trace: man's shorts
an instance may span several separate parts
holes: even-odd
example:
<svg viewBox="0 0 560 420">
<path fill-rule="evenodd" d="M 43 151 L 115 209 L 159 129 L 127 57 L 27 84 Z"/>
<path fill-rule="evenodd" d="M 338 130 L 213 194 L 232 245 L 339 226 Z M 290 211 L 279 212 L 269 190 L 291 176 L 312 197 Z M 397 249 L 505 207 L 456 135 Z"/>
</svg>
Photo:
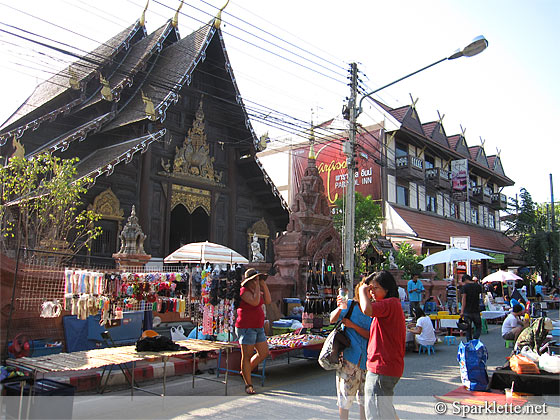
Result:
<svg viewBox="0 0 560 420">
<path fill-rule="evenodd" d="M 514 340 L 515 338 L 515 334 L 513 330 L 508 332 L 502 336 L 504 340 Z"/>
<path fill-rule="evenodd" d="M 263 328 L 237 328 L 237 326 L 235 330 L 238 338 L 239 343 L 242 344 L 252 345 L 263 342 L 266 342 L 266 336 Z"/>
</svg>

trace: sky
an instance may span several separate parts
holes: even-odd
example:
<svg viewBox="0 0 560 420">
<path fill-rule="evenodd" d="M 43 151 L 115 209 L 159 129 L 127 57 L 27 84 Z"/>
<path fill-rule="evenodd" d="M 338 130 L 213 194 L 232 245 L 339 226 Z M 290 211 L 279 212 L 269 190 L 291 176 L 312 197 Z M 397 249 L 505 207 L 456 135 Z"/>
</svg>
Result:
<svg viewBox="0 0 560 420">
<path fill-rule="evenodd" d="M 223 13 L 222 29 L 229 57 L 244 103 L 251 111 L 253 126 L 258 135 L 268 131 L 270 138 L 284 141 L 301 133 L 285 127 L 327 120 L 339 114 L 350 92 L 347 79 L 350 63 L 357 62 L 365 91 L 371 91 L 449 55 L 470 42 L 475 36 L 484 35 L 489 43 L 488 49 L 476 56 L 444 62 L 382 91 L 376 97 L 391 107 L 407 106 L 414 97 L 421 122 L 427 123 L 444 114 L 443 125 L 448 136 L 460 133 L 463 127 L 469 147 L 483 143 L 487 155 L 500 154 L 505 173 L 516 183 L 502 192 L 515 197 L 521 187 L 527 189 L 536 202 L 550 201 L 550 173 L 556 185 L 556 202 L 560 194 L 559 133 L 552 128 L 560 113 L 560 84 L 558 80 L 560 65 L 560 2 L 555 0 L 422 0 L 349 1 L 331 0 L 282 1 L 231 0 Z M 30 37 L 79 54 L 89 51 L 138 19 L 145 5 L 145 0 L 22 0 L 15 2 L 0 0 L 0 122 L 5 121 L 29 95 L 37 84 L 68 65 L 72 58 L 7 33 Z M 212 18 L 226 0 L 187 0 L 179 17 L 179 31 L 185 36 Z M 173 16 L 179 0 L 151 0 L 146 16 L 147 31 L 152 32 Z M 359 120 L 363 125 L 382 117 L 365 102 L 364 111 Z"/>
</svg>

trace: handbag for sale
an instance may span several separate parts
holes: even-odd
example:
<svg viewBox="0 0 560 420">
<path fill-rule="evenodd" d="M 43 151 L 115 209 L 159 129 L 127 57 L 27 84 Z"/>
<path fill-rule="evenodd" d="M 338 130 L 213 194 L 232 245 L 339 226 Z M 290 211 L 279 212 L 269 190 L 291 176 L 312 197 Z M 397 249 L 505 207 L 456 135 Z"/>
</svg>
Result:
<svg viewBox="0 0 560 420">
<path fill-rule="evenodd" d="M 326 370 L 334 370 L 341 367 L 341 356 L 344 349 L 350 346 L 350 340 L 342 329 L 342 320 L 340 320 L 326 338 L 318 358 L 318 361 L 321 367 Z M 350 308 L 344 318 L 348 318 L 350 317 L 356 303 L 352 301 Z"/>
</svg>

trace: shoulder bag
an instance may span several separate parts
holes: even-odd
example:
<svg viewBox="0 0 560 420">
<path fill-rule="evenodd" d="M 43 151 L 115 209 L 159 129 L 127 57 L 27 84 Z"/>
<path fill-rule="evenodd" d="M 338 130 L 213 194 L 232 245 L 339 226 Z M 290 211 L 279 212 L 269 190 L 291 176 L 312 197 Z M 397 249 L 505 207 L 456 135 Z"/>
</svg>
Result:
<svg viewBox="0 0 560 420">
<path fill-rule="evenodd" d="M 342 364 L 341 359 L 342 351 L 346 348 L 350 346 L 350 340 L 342 329 L 342 320 L 340 320 L 329 334 L 324 343 L 318 358 L 318 361 L 321 367 L 326 370 L 334 370 L 340 368 Z M 342 318 L 350 318 L 356 302 L 352 301 L 350 308 L 346 315 Z"/>
</svg>

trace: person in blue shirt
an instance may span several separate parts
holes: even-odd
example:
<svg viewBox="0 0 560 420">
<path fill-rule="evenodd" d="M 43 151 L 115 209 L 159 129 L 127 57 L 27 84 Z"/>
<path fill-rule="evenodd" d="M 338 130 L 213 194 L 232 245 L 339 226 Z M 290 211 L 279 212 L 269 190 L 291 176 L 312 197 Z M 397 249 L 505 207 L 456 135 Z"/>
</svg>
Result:
<svg viewBox="0 0 560 420">
<path fill-rule="evenodd" d="M 421 309 L 420 304 L 422 300 L 423 291 L 425 290 L 423 285 L 417 274 L 414 274 L 411 280 L 409 280 L 407 285 L 409 297 L 411 315 L 412 314 L 416 317 L 416 309 Z"/>
<path fill-rule="evenodd" d="M 355 286 L 353 301 L 347 301 L 347 309 L 342 309 L 343 303 L 342 298 L 338 295 L 337 300 L 338 307 L 331 313 L 330 318 L 331 323 L 334 323 L 341 319 L 344 326 L 343 329 L 350 340 L 350 346 L 343 350 L 343 362 L 341 368 L 336 371 L 337 403 L 341 420 L 348 420 L 349 410 L 355 397 L 360 407 L 360 418 L 365 420 L 364 395 L 364 390 L 366 374 L 367 349 L 372 318 L 363 314 L 360 308 L 359 301 L 359 289 L 363 282 L 363 280 Z M 349 318 L 344 318 L 349 311 L 353 305 L 353 309 Z"/>
<path fill-rule="evenodd" d="M 536 300 L 540 302 L 544 296 L 542 283 L 538 282 L 534 287 Z"/>
</svg>

